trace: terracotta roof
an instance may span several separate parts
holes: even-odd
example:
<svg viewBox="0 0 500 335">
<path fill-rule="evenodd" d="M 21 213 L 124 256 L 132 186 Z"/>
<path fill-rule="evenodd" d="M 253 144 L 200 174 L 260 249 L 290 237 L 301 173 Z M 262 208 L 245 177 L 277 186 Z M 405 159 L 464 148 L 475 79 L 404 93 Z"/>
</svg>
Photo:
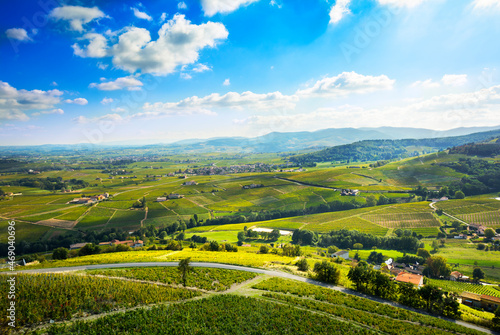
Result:
<svg viewBox="0 0 500 335">
<path fill-rule="evenodd" d="M 456 278 L 458 278 L 462 277 L 462 274 L 461 273 L 457 271 L 452 271 L 454 272 L 451 272 L 450 276 L 452 276 Z"/>
<path fill-rule="evenodd" d="M 496 303 L 500 303 L 500 298 L 492 296 L 486 295 L 482 294 L 484 295 L 481 295 L 481 300 L 486 300 L 491 301 Z"/>
<path fill-rule="evenodd" d="M 481 296 L 482 295 L 469 292 L 462 292 L 460 296 L 464 299 L 469 299 L 479 301 L 481 300 Z"/>
<path fill-rule="evenodd" d="M 405 272 L 401 272 L 397 275 L 396 279 L 397 281 L 409 283 L 416 285 L 421 285 L 423 282 L 423 276 L 417 274 L 413 274 Z"/>
</svg>

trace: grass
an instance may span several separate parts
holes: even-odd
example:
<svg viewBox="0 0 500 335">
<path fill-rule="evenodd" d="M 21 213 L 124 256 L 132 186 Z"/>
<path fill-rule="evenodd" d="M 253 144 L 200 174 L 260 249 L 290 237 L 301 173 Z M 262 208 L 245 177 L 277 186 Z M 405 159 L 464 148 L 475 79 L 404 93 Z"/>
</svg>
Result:
<svg viewBox="0 0 500 335">
<path fill-rule="evenodd" d="M 141 220 L 143 220 L 145 216 L 145 212 L 140 210 L 127 210 L 125 211 L 121 210 L 117 210 L 107 224 L 105 228 L 120 228 L 126 230 L 134 230 L 140 228 L 141 224 Z"/>
<path fill-rule="evenodd" d="M 115 209 L 108 208 L 92 207 L 88 213 L 83 217 L 76 226 L 78 228 L 91 228 L 97 226 L 101 226 L 105 225 L 116 211 Z"/>
</svg>

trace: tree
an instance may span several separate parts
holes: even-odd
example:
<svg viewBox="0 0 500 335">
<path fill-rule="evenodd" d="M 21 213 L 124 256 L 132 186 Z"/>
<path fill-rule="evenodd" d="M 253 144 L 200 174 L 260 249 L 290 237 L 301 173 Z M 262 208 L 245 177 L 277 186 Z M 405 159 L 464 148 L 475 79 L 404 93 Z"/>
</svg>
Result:
<svg viewBox="0 0 500 335">
<path fill-rule="evenodd" d="M 325 260 L 324 261 L 315 263 L 313 272 L 314 271 L 316 274 L 316 279 L 324 282 L 329 283 L 336 285 L 338 283 L 340 276 L 340 270 L 335 266 L 331 263 Z"/>
<path fill-rule="evenodd" d="M 460 191 L 456 191 L 454 195 L 455 199 L 464 199 L 465 197 L 465 196 L 464 192 L 463 192 L 459 190 Z"/>
<path fill-rule="evenodd" d="M 269 234 L 269 238 L 274 241 L 275 241 L 279 239 L 281 235 L 279 229 L 273 229 L 273 231 Z"/>
<path fill-rule="evenodd" d="M 437 240 L 433 240 L 432 243 L 432 250 L 434 253 L 437 252 L 437 251 L 439 247 L 439 242 Z"/>
<path fill-rule="evenodd" d="M 373 270 L 369 268 L 368 264 L 364 261 L 360 261 L 356 266 L 351 268 L 348 273 L 348 279 L 352 281 L 355 286 L 357 291 L 366 292 L 368 288 L 368 284 L 371 282 L 371 278 Z"/>
<path fill-rule="evenodd" d="M 178 268 L 179 273 L 180 271 L 182 281 L 185 288 L 186 285 L 187 277 L 189 273 L 190 273 L 192 269 L 190 265 L 190 262 L 191 258 L 189 257 L 179 261 Z"/>
<path fill-rule="evenodd" d="M 376 196 L 370 195 L 366 197 L 366 206 L 368 207 L 372 207 L 376 205 L 377 203 L 377 201 L 375 197 Z"/>
<path fill-rule="evenodd" d="M 378 201 L 377 200 L 377 205 L 385 205 L 389 203 L 389 199 L 385 196 L 384 195 L 380 195 Z"/>
<path fill-rule="evenodd" d="M 259 253 L 263 254 L 267 254 L 269 250 L 268 246 L 266 245 L 261 245 L 259 251 Z"/>
<path fill-rule="evenodd" d="M 68 249 L 64 248 L 65 247 L 61 247 L 54 250 L 52 255 L 52 259 L 57 260 L 63 260 L 68 258 Z"/>
<path fill-rule="evenodd" d="M 240 233 L 239 231 L 237 235 L 238 241 L 239 241 L 243 242 L 245 239 L 245 233 L 244 231 L 240 231 Z"/>
<path fill-rule="evenodd" d="M 495 237 L 495 231 L 491 228 L 487 228 L 484 232 L 484 234 L 487 239 L 491 239 L 491 238 Z"/>
<path fill-rule="evenodd" d="M 159 236 L 160 239 L 165 239 L 167 235 L 167 232 L 166 231 L 162 231 Z"/>
<path fill-rule="evenodd" d="M 481 268 L 477 267 L 476 266 L 473 270 L 473 278 L 474 282 L 478 283 L 480 280 L 484 278 L 484 272 Z"/>
<path fill-rule="evenodd" d="M 442 300 L 442 292 L 437 286 L 428 284 L 430 285 L 425 285 L 424 287 L 420 288 L 419 293 L 421 297 L 426 303 L 426 307 L 429 312 L 433 312 L 434 306 L 439 304 Z"/>
<path fill-rule="evenodd" d="M 219 246 L 218 242 L 214 240 L 215 241 L 210 241 L 209 248 L 210 251 L 219 251 Z"/>
<path fill-rule="evenodd" d="M 363 249 L 363 244 L 359 243 L 355 243 L 353 246 L 353 248 L 357 250 L 362 249 Z"/>
<path fill-rule="evenodd" d="M 89 255 L 96 254 L 100 252 L 100 248 L 96 245 L 92 243 L 89 243 L 80 249 L 79 250 L 78 255 L 80 256 L 84 256 Z"/>
<path fill-rule="evenodd" d="M 433 256 L 429 258 L 428 258 L 426 262 L 426 268 L 424 269 L 425 273 L 423 274 L 425 274 L 432 278 L 447 277 L 451 273 L 451 269 L 449 265 L 447 263 L 447 259 L 441 256 Z"/>
<path fill-rule="evenodd" d="M 493 325 L 493 329 L 498 330 L 500 330 L 500 306 L 495 310 L 493 320 L 492 318 Z"/>
<path fill-rule="evenodd" d="M 305 258 L 301 258 L 296 264 L 298 268 L 299 271 L 301 271 L 305 272 L 309 270 L 309 265 L 306 259 Z"/>
<path fill-rule="evenodd" d="M 181 241 L 183 241 L 185 238 L 185 234 L 186 233 L 182 232 L 178 234 L 176 238 L 176 240 Z"/>
<path fill-rule="evenodd" d="M 417 256 L 421 257 L 425 259 L 429 259 L 427 258 L 431 257 L 431 255 L 428 250 L 427 250 L 423 248 L 419 248 L 417 251 Z"/>
<path fill-rule="evenodd" d="M 455 231 L 459 232 L 458 231 L 461 226 L 461 223 L 460 222 L 455 220 L 455 221 L 452 222 L 452 226 L 455 230 Z"/>
</svg>

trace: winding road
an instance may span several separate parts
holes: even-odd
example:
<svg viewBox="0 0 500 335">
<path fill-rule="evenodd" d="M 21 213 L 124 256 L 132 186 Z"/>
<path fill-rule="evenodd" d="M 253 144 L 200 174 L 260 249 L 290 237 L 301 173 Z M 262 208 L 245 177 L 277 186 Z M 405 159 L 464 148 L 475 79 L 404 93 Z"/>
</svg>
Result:
<svg viewBox="0 0 500 335">
<path fill-rule="evenodd" d="M 250 272 L 300 281 L 342 292 L 346 294 L 368 299 L 377 302 L 404 309 L 421 314 L 435 317 L 458 324 L 465 327 L 483 332 L 487 334 L 499 334 L 488 329 L 471 324 L 462 321 L 445 318 L 430 314 L 423 311 L 414 309 L 397 303 L 385 300 L 372 296 L 363 294 L 349 289 L 324 283 L 308 278 L 284 272 L 274 270 L 270 270 L 218 263 L 196 262 L 191 262 L 190 266 L 197 267 L 216 268 L 232 270 L 237 270 Z M 98 269 L 123 268 L 126 267 L 174 267 L 178 266 L 178 262 L 143 262 L 139 263 L 125 263 L 103 264 L 53 268 L 25 270 L 13 272 L 10 274 L 23 273 L 56 273 L 78 271 Z"/>
</svg>

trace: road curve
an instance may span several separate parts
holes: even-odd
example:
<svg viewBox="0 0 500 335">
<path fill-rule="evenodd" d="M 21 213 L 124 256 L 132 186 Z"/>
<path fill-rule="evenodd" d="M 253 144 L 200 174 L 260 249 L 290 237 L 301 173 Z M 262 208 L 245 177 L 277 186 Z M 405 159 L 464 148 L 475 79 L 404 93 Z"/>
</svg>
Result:
<svg viewBox="0 0 500 335">
<path fill-rule="evenodd" d="M 377 302 L 404 309 L 421 314 L 435 317 L 458 324 L 465 327 L 483 332 L 487 334 L 499 334 L 488 329 L 461 321 L 437 316 L 393 302 L 381 299 L 373 296 L 367 295 L 345 288 L 328 284 L 304 277 L 295 275 L 289 273 L 273 270 L 268 270 L 227 264 L 200 262 L 191 262 L 190 265 L 194 267 L 219 268 L 221 269 L 236 270 L 251 272 L 300 281 L 342 292 L 346 294 L 368 299 Z M 77 271 L 99 269 L 104 269 L 130 267 L 174 267 L 178 266 L 178 262 L 141 262 L 139 263 L 122 263 L 106 264 L 88 265 L 69 267 L 50 268 L 40 269 L 24 270 L 8 273 L 11 275 L 18 273 L 55 273 Z"/>
</svg>

